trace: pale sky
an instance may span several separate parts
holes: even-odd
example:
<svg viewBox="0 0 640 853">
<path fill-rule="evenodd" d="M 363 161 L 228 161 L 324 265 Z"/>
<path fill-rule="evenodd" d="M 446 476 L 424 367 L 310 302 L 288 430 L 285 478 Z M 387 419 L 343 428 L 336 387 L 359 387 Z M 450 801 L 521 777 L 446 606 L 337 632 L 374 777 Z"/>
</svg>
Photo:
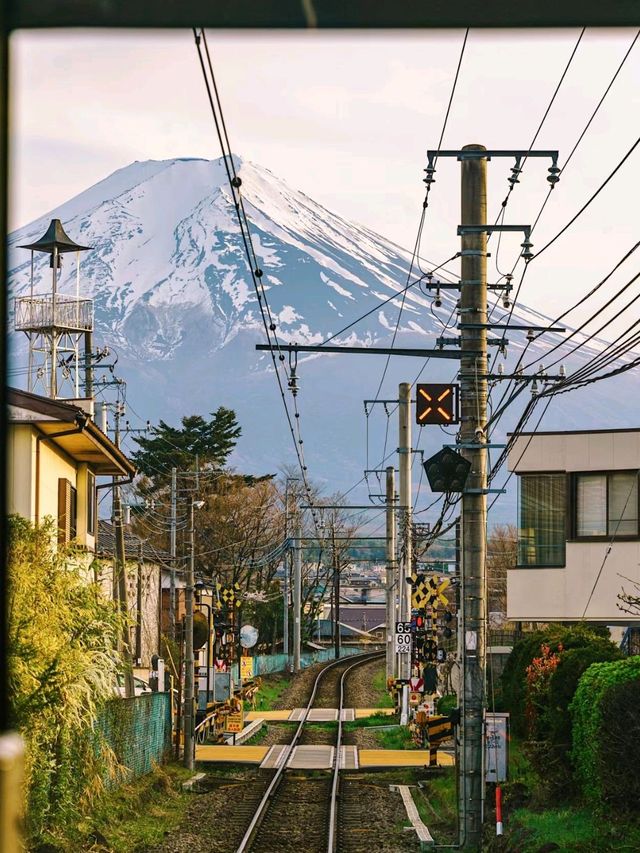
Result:
<svg viewBox="0 0 640 853">
<path fill-rule="evenodd" d="M 426 151 L 438 142 L 463 37 L 463 31 L 423 31 L 412 33 L 236 33 L 209 31 L 208 36 L 233 151 L 267 168 L 336 213 L 366 225 L 405 248 L 413 246 L 421 209 Z M 214 158 L 220 155 L 191 31 L 66 31 L 19 32 L 11 41 L 12 105 L 11 228 L 22 226 L 131 161 L 189 156 Z M 490 148 L 528 148 L 579 34 L 578 30 L 554 31 L 471 31 L 442 147 L 457 148 L 479 142 Z M 557 313 L 598 282 L 638 238 L 638 219 L 634 202 L 640 190 L 640 146 L 595 202 L 562 239 L 531 266 L 522 301 L 549 314 Z M 533 238 L 534 251 L 549 240 L 578 210 L 640 136 L 640 39 L 552 196 Z M 588 30 L 535 145 L 539 148 L 558 148 L 561 167 L 636 33 L 631 30 Z M 459 164 L 454 160 L 440 160 L 422 242 L 422 256 L 438 262 L 453 254 L 459 246 Z M 532 224 L 547 192 L 546 162 L 530 160 L 509 204 L 506 223 Z M 489 165 L 490 218 L 495 218 L 505 193 L 511 160 L 493 160 Z M 522 237 L 504 239 L 498 264 L 510 268 Z M 636 270 L 627 265 L 615 282 L 627 281 Z"/>
</svg>

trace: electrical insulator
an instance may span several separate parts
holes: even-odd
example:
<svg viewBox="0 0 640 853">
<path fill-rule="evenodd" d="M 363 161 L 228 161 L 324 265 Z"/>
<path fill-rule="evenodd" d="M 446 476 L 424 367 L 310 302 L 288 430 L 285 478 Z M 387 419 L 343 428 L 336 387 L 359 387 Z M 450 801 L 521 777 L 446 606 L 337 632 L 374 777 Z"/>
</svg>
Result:
<svg viewBox="0 0 640 853">
<path fill-rule="evenodd" d="M 526 237 L 521 246 L 523 250 L 521 256 L 527 262 L 533 257 L 533 253 L 530 251 L 533 245 L 531 241 Z"/>
<path fill-rule="evenodd" d="M 440 292 L 440 288 L 438 287 L 436 291 L 436 294 L 434 302 L 435 307 L 439 308 L 442 304 L 442 301 Z"/>
<path fill-rule="evenodd" d="M 501 363 L 499 363 L 498 368 L 498 373 L 501 377 L 504 373 L 504 365 Z"/>
<path fill-rule="evenodd" d="M 538 386 L 537 379 L 534 379 L 532 383 L 531 389 L 531 393 L 532 397 L 537 396 L 538 392 Z"/>
<path fill-rule="evenodd" d="M 561 364 L 559 370 L 559 375 L 564 378 L 566 375 L 566 368 L 564 364 Z"/>
</svg>

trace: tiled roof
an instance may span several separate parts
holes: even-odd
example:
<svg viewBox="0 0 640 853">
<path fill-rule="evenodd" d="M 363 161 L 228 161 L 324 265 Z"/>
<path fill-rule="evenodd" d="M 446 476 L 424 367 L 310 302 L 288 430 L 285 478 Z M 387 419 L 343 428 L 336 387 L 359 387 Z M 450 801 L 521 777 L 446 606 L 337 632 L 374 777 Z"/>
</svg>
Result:
<svg viewBox="0 0 640 853">
<path fill-rule="evenodd" d="M 140 554 L 140 550 L 142 546 L 142 556 L 144 560 L 151 562 L 168 563 L 170 559 L 170 554 L 157 549 L 147 540 L 142 539 L 125 526 L 125 553 L 126 559 L 137 560 Z M 107 557 L 113 557 L 115 553 L 116 543 L 115 526 L 106 520 L 100 520 L 98 530 L 97 552 L 98 556 Z"/>
</svg>

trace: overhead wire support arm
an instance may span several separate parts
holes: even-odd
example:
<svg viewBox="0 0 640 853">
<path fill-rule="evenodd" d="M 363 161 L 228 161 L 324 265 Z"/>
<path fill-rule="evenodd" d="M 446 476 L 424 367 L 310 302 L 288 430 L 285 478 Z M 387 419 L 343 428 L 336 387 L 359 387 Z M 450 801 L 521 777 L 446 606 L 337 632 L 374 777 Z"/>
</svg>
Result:
<svg viewBox="0 0 640 853">
<path fill-rule="evenodd" d="M 279 349 L 285 352 L 303 352 L 326 353 L 355 354 L 382 355 L 390 355 L 421 358 L 434 358 L 457 359 L 461 357 L 459 353 L 434 349 L 418 349 L 365 347 L 335 346 L 284 344 L 280 344 Z M 256 351 L 271 351 L 271 346 L 263 344 L 256 344 Z M 480 351 L 475 353 L 467 351 L 466 355 L 481 355 Z"/>
<path fill-rule="evenodd" d="M 462 150 L 428 150 L 427 155 L 430 165 L 435 160 L 442 157 L 455 157 L 458 161 L 483 159 L 490 160 L 493 158 L 512 158 L 519 159 L 535 157 L 538 158 L 550 158 L 552 161 L 552 166 L 557 166 L 557 162 L 559 154 L 559 150 L 513 150 L 509 149 L 501 150 L 494 149 L 484 150 L 464 149 Z"/>
</svg>

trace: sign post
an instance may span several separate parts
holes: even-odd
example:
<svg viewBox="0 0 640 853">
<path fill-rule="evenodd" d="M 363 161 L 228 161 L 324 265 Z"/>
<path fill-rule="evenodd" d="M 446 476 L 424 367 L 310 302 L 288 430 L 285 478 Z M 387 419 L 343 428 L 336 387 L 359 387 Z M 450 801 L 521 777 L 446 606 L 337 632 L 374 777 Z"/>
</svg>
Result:
<svg viewBox="0 0 640 853">
<path fill-rule="evenodd" d="M 412 641 L 411 622 L 397 621 L 395 629 L 395 640 L 394 647 L 396 653 L 405 654 L 410 654 L 412 647 Z"/>
</svg>

